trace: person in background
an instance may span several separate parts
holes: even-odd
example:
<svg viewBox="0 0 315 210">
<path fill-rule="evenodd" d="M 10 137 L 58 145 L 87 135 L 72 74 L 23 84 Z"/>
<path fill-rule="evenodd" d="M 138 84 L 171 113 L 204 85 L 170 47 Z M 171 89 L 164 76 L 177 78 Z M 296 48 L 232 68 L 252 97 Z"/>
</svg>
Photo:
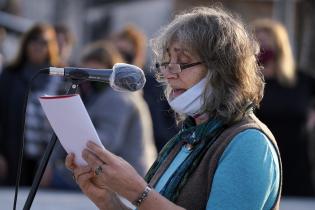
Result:
<svg viewBox="0 0 315 210">
<path fill-rule="evenodd" d="M 143 90 L 143 96 L 149 106 L 153 122 L 154 133 L 154 137 L 155 145 L 159 152 L 165 144 L 178 130 L 175 119 L 175 114 L 171 109 L 164 96 L 164 92 L 163 88 L 156 80 L 154 72 L 147 70 L 151 68 L 149 68 L 146 62 L 147 50 L 147 38 L 145 34 L 140 30 L 136 27 L 132 25 L 127 25 L 119 32 L 113 35 L 112 38 L 113 42 L 127 63 L 132 64 L 144 69 L 145 74 L 146 78 L 146 84 Z"/>
<path fill-rule="evenodd" d="M 6 30 L 4 28 L 0 27 L 0 73 L 2 72 L 5 61 L 3 54 L 3 50 L 2 48 L 4 47 L 2 47 L 4 40 L 6 36 Z"/>
<path fill-rule="evenodd" d="M 0 76 L 0 137 L 1 152 L 0 156 L 3 156 L 7 166 L 7 173 L 5 179 L 4 184 L 9 185 L 14 185 L 17 174 L 18 156 L 21 143 L 21 138 L 23 130 L 22 124 L 23 106 L 26 93 L 27 94 L 29 82 L 33 75 L 43 68 L 59 65 L 58 46 L 55 31 L 50 25 L 46 24 L 38 23 L 31 28 L 23 35 L 18 53 L 15 59 L 7 66 L 4 69 Z M 53 78 L 46 75 L 40 75 L 32 82 L 32 89 L 27 104 L 25 128 L 25 143 L 23 165 L 21 180 L 21 185 L 29 185 L 32 183 L 38 162 L 46 145 L 50 138 L 51 134 L 51 130 L 38 101 L 38 97 L 45 94 L 54 94 L 57 90 L 59 82 L 59 78 Z"/>
<path fill-rule="evenodd" d="M 60 63 L 65 66 L 67 66 L 72 63 L 71 62 L 70 59 L 75 42 L 75 39 L 73 34 L 67 26 L 63 25 L 55 25 L 54 28 L 56 33 L 58 46 L 59 51 Z"/>
<path fill-rule="evenodd" d="M 170 105 L 178 115 L 183 125 L 181 129 L 162 149 L 157 159 L 143 179 L 132 166 L 122 159 L 104 148 L 91 143 L 87 143 L 87 148 L 82 151 L 82 156 L 87 162 L 88 166 L 77 166 L 74 161 L 76 157 L 72 153 L 66 157 L 66 165 L 74 174 L 76 181 L 84 193 L 101 209 L 128 209 L 116 196 L 120 195 L 125 197 L 140 210 L 181 209 L 193 210 L 198 209 L 234 210 L 255 209 L 279 209 L 279 205 L 281 190 L 281 163 L 280 156 L 275 139 L 267 127 L 254 116 L 253 109 L 258 106 L 263 96 L 264 84 L 263 78 L 256 59 L 259 50 L 258 45 L 239 19 L 220 8 L 212 8 L 200 7 L 176 16 L 174 20 L 161 30 L 160 35 L 151 41 L 155 56 L 157 72 L 160 80 L 166 87 L 165 95 Z"/>
<path fill-rule="evenodd" d="M 111 40 L 114 44 L 125 61 L 127 63 L 138 66 L 139 68 L 143 68 L 145 66 L 146 60 L 146 55 L 147 47 L 146 43 L 147 39 L 145 34 L 136 27 L 132 25 L 127 25 L 119 32 L 115 33 L 111 36 Z"/>
<path fill-rule="evenodd" d="M 308 122 L 307 120 L 305 131 L 307 135 L 308 143 L 308 152 L 310 163 L 311 173 L 310 171 L 312 184 L 313 189 L 315 189 L 315 147 L 315 99 L 313 99 L 313 100 L 310 107 L 308 111 Z"/>
<path fill-rule="evenodd" d="M 314 190 L 310 182 L 310 167 L 307 155 L 307 141 L 303 132 L 307 119 L 307 111 L 310 105 L 311 100 L 314 96 L 315 90 L 315 80 L 296 68 L 294 59 L 286 28 L 280 23 L 270 19 L 259 19 L 251 23 L 256 37 L 261 47 L 261 51 L 258 57 L 258 61 L 263 67 L 262 72 L 264 75 L 266 84 L 265 95 L 262 101 L 260 109 L 257 111 L 257 115 L 271 130 L 275 136 L 282 156 L 284 181 L 283 184 L 283 194 L 291 196 L 309 196 L 314 194 Z"/>
<path fill-rule="evenodd" d="M 1 136 L 3 133 L 2 129 L 0 126 L 0 185 L 3 185 L 7 176 L 8 171 L 7 173 L 8 168 L 6 160 L 4 156 L 3 155 L 5 151 L 4 152 L 4 148 L 3 139 L 2 141 L 3 137 Z M 6 32 L 1 26 L 0 29 L 0 74 L 1 74 L 3 67 L 4 63 L 4 59 L 2 51 L 2 44 L 4 40 Z"/>
<path fill-rule="evenodd" d="M 1 135 L 3 134 L 2 128 L 0 126 L 0 186 L 5 184 L 7 178 L 8 170 L 7 162 L 5 157 L 4 156 L 5 151 L 4 148 L 4 143 L 2 139 L 3 139 Z"/>
<path fill-rule="evenodd" d="M 108 84 L 97 82 L 85 82 L 80 85 L 82 99 L 85 105 L 102 143 L 108 150 L 128 161 L 136 170 L 139 174 L 144 175 L 156 157 L 156 150 L 154 144 L 152 123 L 149 111 L 147 105 L 140 92 L 119 92 L 112 89 Z M 115 47 L 109 41 L 98 41 L 87 46 L 83 51 L 81 59 L 81 67 L 94 68 L 111 69 L 115 63 L 121 63 L 123 60 Z M 65 157 L 59 154 L 53 154 L 54 161 L 50 164 L 52 168 L 52 176 L 50 183 L 46 183 L 45 186 L 67 189 L 76 189 L 76 185 L 72 178 L 71 173 L 65 169 L 63 162 Z"/>
</svg>

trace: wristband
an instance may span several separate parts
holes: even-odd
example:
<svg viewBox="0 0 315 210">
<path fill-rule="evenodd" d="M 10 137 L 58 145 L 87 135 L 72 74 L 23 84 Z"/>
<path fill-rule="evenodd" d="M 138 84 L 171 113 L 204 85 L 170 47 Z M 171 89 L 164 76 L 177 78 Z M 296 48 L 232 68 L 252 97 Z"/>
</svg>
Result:
<svg viewBox="0 0 315 210">
<path fill-rule="evenodd" d="M 152 189 L 153 188 L 149 185 L 147 185 L 145 189 L 136 200 L 132 202 L 133 205 L 137 207 L 139 207 L 141 204 L 147 197 L 149 193 Z"/>
</svg>

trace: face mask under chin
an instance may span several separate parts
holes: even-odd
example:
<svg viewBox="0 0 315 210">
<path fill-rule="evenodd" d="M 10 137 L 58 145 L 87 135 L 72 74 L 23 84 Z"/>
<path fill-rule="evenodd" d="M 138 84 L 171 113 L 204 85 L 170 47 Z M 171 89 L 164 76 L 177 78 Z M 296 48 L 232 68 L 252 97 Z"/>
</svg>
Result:
<svg viewBox="0 0 315 210">
<path fill-rule="evenodd" d="M 202 95 L 204 88 L 205 90 L 206 82 L 206 77 L 199 82 L 195 85 L 179 95 L 172 99 L 171 100 L 169 96 L 168 99 L 169 104 L 175 112 L 191 116 L 194 116 L 200 113 L 203 103 L 203 99 Z"/>
</svg>

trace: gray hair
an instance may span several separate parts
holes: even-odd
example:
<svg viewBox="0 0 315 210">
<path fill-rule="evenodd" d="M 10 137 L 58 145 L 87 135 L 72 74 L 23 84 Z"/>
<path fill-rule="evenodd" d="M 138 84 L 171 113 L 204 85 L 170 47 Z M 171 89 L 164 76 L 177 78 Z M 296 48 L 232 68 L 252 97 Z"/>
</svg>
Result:
<svg viewBox="0 0 315 210">
<path fill-rule="evenodd" d="M 151 45 L 153 50 L 156 61 L 162 61 L 167 54 L 167 49 L 171 42 L 178 41 L 190 51 L 197 54 L 205 64 L 208 70 L 206 87 L 203 93 L 204 101 L 202 111 L 208 113 L 209 116 L 221 119 L 225 123 L 229 123 L 240 119 L 247 110 L 249 103 L 258 108 L 263 95 L 264 83 L 262 75 L 256 60 L 256 56 L 259 51 L 258 45 L 253 36 L 248 33 L 240 20 L 220 8 L 197 7 L 190 11 L 176 16 L 171 23 L 161 30 L 160 35 L 151 41 Z"/>
</svg>

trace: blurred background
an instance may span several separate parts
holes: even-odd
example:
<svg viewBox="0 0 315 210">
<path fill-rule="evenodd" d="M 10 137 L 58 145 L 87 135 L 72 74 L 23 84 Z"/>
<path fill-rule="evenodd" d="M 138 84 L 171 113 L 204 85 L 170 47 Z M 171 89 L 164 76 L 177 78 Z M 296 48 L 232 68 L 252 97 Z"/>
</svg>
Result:
<svg viewBox="0 0 315 210">
<path fill-rule="evenodd" d="M 0 22 L 2 29 L 1 35 L 2 39 L 1 50 L 6 61 L 9 60 L 15 55 L 20 35 L 28 29 L 33 24 L 38 21 L 54 24 L 63 24 L 68 26 L 75 35 L 76 39 L 76 44 L 75 49 L 80 50 L 83 45 L 93 40 L 102 38 L 106 36 L 110 33 L 122 29 L 127 23 L 132 23 L 140 27 L 146 34 L 149 38 L 153 36 L 161 26 L 165 24 L 177 13 L 195 6 L 207 5 L 218 2 L 228 9 L 239 14 L 245 22 L 249 22 L 255 19 L 265 17 L 276 19 L 283 23 L 287 29 L 294 49 L 295 56 L 299 64 L 311 71 L 313 59 L 311 59 L 313 53 L 314 35 L 314 2 L 311 0 L 227 0 L 216 1 L 198 0 L 193 1 L 187 0 L 151 0 L 147 1 L 135 0 L 82 0 L 78 1 L 68 0 L 0 0 L 0 6 L 1 10 L 0 17 Z M 74 52 L 72 56 L 74 60 L 79 56 Z"/>
<path fill-rule="evenodd" d="M 282 209 L 315 209 L 315 62 L 315 1 L 309 0 L 161 0 L 0 0 L 0 70 L 4 75 L 0 82 L 0 209 L 9 209 L 13 202 L 13 187 L 16 174 L 17 160 L 19 139 L 9 134 L 10 127 L 20 126 L 14 122 L 11 113 L 15 112 L 15 101 L 1 95 L 10 94 L 18 95 L 23 92 L 14 92 L 15 84 L 5 77 L 5 69 L 34 69 L 47 65 L 96 67 L 111 68 L 111 62 L 118 61 L 134 64 L 144 69 L 147 77 L 147 83 L 138 100 L 142 103 L 130 102 L 131 106 L 137 107 L 139 117 L 137 129 L 147 138 L 141 142 L 143 158 L 155 159 L 147 154 L 156 154 L 177 130 L 173 115 L 163 97 L 163 88 L 155 81 L 149 46 L 149 40 L 154 37 L 162 26 L 166 24 L 178 13 L 196 6 L 206 6 L 218 4 L 238 15 L 255 34 L 262 48 L 261 55 L 265 55 L 260 62 L 265 67 L 266 89 L 261 108 L 257 110 L 257 115 L 268 125 L 278 141 L 283 160 L 284 185 Z M 40 209 L 53 203 L 61 209 L 93 209 L 93 205 L 78 192 L 69 174 L 63 170 L 63 152 L 56 149 L 58 154 L 54 155 L 45 174 L 41 190 L 45 190 L 37 196 L 43 199 L 35 199 L 35 205 Z M 19 54 L 23 54 L 23 39 L 28 47 L 27 36 L 34 27 L 43 31 L 29 37 L 29 46 L 35 40 L 38 45 L 44 45 L 49 48 L 49 44 L 45 43 L 45 34 L 48 26 L 55 30 L 54 34 L 48 41 L 55 39 L 58 45 L 58 62 L 47 59 L 42 62 L 37 62 L 39 58 L 32 60 L 31 51 L 26 51 L 26 61 L 17 62 Z M 24 164 L 23 170 L 30 178 L 21 182 L 24 188 L 19 204 L 23 202 L 47 140 L 47 136 L 43 137 L 35 143 L 26 138 L 26 155 L 29 161 Z M 92 83 L 85 83 L 81 88 L 82 97 L 92 118 L 97 106 L 105 106 L 105 101 L 114 99 L 105 95 L 103 101 L 94 101 L 96 96 L 109 94 L 108 89 Z M 278 72 L 282 67 L 273 67 L 271 75 L 267 73 L 269 62 L 274 63 L 286 52 L 292 53 L 290 72 L 291 76 L 285 82 Z M 42 78 L 43 84 L 39 85 L 33 101 L 28 102 L 33 107 L 37 107 L 36 96 L 48 90 L 54 93 L 63 93 L 64 81 L 52 81 Z M 30 128 L 25 132 L 37 136 L 34 130 L 50 133 L 49 126 L 43 127 L 43 114 L 32 115 L 30 110 L 28 115 L 33 121 L 25 124 Z M 135 167 L 139 166 L 139 173 L 143 174 L 151 162 L 138 165 L 143 160 L 134 160 L 131 153 L 124 157 L 131 163 L 135 163 Z M 111 131 L 104 121 L 111 117 L 107 115 L 102 119 L 92 119 L 96 128 Z M 272 22 L 267 26 L 255 25 L 257 20 L 271 20 L 283 27 L 284 32 L 278 32 Z M 120 148 L 130 148 L 126 142 L 121 141 L 119 146 L 114 145 L 112 151 L 122 156 L 126 153 Z M 34 152 L 32 144 L 37 144 L 38 149 Z M 38 124 L 32 127 L 35 120 L 41 119 Z M 117 126 L 122 126 L 125 122 L 119 120 Z M 138 152 L 140 148 L 134 148 L 134 152 Z M 65 199 L 64 195 L 68 195 L 70 199 Z M 110 61 L 105 59 L 115 57 Z M 105 48 L 97 49 L 100 45 Z M 68 177 L 63 180 L 59 177 Z M 37 25 L 43 23 L 47 26 Z"/>
</svg>

